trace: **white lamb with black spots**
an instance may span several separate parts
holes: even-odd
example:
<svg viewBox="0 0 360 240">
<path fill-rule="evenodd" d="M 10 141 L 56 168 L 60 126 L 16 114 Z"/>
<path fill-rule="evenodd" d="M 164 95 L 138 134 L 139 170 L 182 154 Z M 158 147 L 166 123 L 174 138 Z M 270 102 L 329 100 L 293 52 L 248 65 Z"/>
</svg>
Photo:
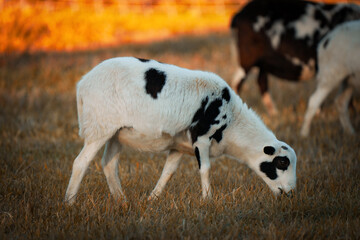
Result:
<svg viewBox="0 0 360 240">
<path fill-rule="evenodd" d="M 190 70 L 152 60 L 139 59 L 131 57 L 123 57 L 106 60 L 87 73 L 77 85 L 77 101 L 80 136 L 84 138 L 84 147 L 73 163 L 72 175 L 66 192 L 65 201 L 70 204 L 74 202 L 82 179 L 89 164 L 102 146 L 106 145 L 102 161 L 103 169 L 111 192 L 115 198 L 126 200 L 120 183 L 117 167 L 121 146 L 126 145 L 142 151 L 158 152 L 167 151 L 168 155 L 162 174 L 149 198 L 153 199 L 158 197 L 177 168 L 181 157 L 184 153 L 196 156 L 199 165 L 202 185 L 202 198 L 212 197 L 209 179 L 210 159 L 224 155 L 245 163 L 257 173 L 269 186 L 275 195 L 293 190 L 296 184 L 296 154 L 290 146 L 278 140 L 255 113 L 233 92 L 223 79 L 212 73 Z"/>
<path fill-rule="evenodd" d="M 339 87 L 344 87 L 343 91 L 338 96 L 336 100 L 336 106 L 338 110 L 341 124 L 346 133 L 352 134 L 356 133 L 350 121 L 348 110 L 348 106 L 354 90 L 360 90 L 360 20 L 345 23 L 340 25 L 327 35 L 320 43 L 317 50 L 318 58 L 317 88 L 310 98 L 301 131 L 302 136 L 309 136 L 311 122 L 317 110 L 330 92 Z"/>
</svg>

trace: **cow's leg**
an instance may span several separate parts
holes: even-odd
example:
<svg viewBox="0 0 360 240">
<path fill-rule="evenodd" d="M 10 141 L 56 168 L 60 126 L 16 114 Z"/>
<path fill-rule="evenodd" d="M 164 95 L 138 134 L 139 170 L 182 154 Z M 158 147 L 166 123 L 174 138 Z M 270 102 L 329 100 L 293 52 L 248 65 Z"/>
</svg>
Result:
<svg viewBox="0 0 360 240">
<path fill-rule="evenodd" d="M 197 160 L 199 165 L 201 179 L 202 189 L 202 198 L 204 199 L 211 198 L 211 188 L 209 179 L 210 161 L 209 156 L 209 152 L 210 142 L 206 141 L 202 142 L 198 140 L 193 146 Z"/>
<path fill-rule="evenodd" d="M 74 203 L 81 181 L 90 163 L 100 148 L 103 146 L 107 139 L 101 139 L 95 141 L 91 143 L 85 143 L 83 148 L 77 157 L 74 161 L 73 165 L 72 172 L 68 187 L 66 192 L 65 199 L 65 203 L 66 201 L 70 205 Z"/>
<path fill-rule="evenodd" d="M 231 87 L 238 95 L 240 92 L 243 84 L 246 79 L 246 74 L 245 70 L 241 67 L 238 67 L 238 68 L 235 73 L 232 79 L 231 83 Z"/>
<path fill-rule="evenodd" d="M 349 104 L 353 91 L 352 87 L 347 87 L 344 92 L 336 98 L 336 104 L 338 111 L 341 124 L 345 131 L 349 134 L 353 134 L 356 132 L 355 131 L 350 121 L 348 109 Z"/>
<path fill-rule="evenodd" d="M 171 150 L 168 155 L 161 175 L 155 187 L 151 193 L 148 199 L 150 200 L 155 199 L 160 195 L 166 184 L 172 176 L 178 167 L 181 157 L 183 154 L 177 151 L 173 150 Z"/>
<path fill-rule="evenodd" d="M 312 95 L 310 98 L 305 116 L 304 118 L 304 122 L 301 130 L 301 134 L 304 138 L 305 137 L 309 135 L 311 122 L 316 112 L 326 97 L 331 91 L 334 87 L 327 85 L 321 85 L 323 86 L 318 86 L 316 90 Z"/>
<path fill-rule="evenodd" d="M 116 135 L 113 137 L 106 143 L 104 152 L 101 163 L 102 163 L 103 170 L 106 177 L 109 188 L 111 193 L 114 197 L 116 199 L 122 199 L 126 201 L 126 198 L 123 192 L 120 181 L 118 172 L 118 163 L 121 146 L 118 140 Z"/>
<path fill-rule="evenodd" d="M 268 81 L 267 72 L 265 72 L 260 66 L 260 69 L 258 79 L 258 83 L 260 91 L 262 97 L 262 101 L 269 115 L 270 114 L 272 116 L 276 116 L 278 113 L 278 111 L 276 107 L 268 90 Z"/>
</svg>

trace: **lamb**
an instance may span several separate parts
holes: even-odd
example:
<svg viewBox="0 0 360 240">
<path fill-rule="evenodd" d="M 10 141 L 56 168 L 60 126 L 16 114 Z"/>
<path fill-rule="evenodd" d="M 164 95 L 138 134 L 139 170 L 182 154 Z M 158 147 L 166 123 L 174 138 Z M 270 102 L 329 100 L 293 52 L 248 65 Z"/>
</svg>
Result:
<svg viewBox="0 0 360 240">
<path fill-rule="evenodd" d="M 245 163 L 257 173 L 268 185 L 275 195 L 291 192 L 296 186 L 296 155 L 294 150 L 287 144 L 277 139 L 261 120 L 235 93 L 222 78 L 212 73 L 185 69 L 172 65 L 150 60 L 131 57 L 121 57 L 107 60 L 97 66 L 84 76 L 77 85 L 77 102 L 79 126 L 79 134 L 85 142 L 82 150 L 73 163 L 73 169 L 64 200 L 70 204 L 74 203 L 81 181 L 89 164 L 101 147 L 105 144 L 105 150 L 102 159 L 102 165 L 110 191 L 115 198 L 126 201 L 119 179 L 117 165 L 122 144 L 142 151 L 155 152 L 167 151 L 168 154 L 164 168 L 159 180 L 149 198 L 154 199 L 159 197 L 166 184 L 176 170 L 183 154 L 195 155 L 199 165 L 202 188 L 202 197 L 206 199 L 211 197 L 211 189 L 209 179 L 210 159 L 225 155 Z"/>
<path fill-rule="evenodd" d="M 311 122 L 317 110 L 330 92 L 344 83 L 345 88 L 340 95 L 336 98 L 336 106 L 338 110 L 341 124 L 346 133 L 353 134 L 355 133 L 354 129 L 350 121 L 348 111 L 348 106 L 354 89 L 356 90 L 360 89 L 360 20 L 356 20 L 340 25 L 331 32 L 320 42 L 317 50 L 318 60 L 317 87 L 315 91 L 310 98 L 301 131 L 301 135 L 305 137 L 309 135 Z"/>
</svg>

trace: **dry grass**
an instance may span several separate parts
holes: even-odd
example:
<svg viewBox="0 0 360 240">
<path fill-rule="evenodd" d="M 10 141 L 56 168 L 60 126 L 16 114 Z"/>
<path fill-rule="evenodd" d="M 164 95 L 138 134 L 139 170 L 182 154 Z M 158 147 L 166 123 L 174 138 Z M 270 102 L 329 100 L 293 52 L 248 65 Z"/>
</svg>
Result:
<svg viewBox="0 0 360 240">
<path fill-rule="evenodd" d="M 200 201 L 201 189 L 196 160 L 186 156 L 176 174 L 167 186 L 158 202 L 146 202 L 147 197 L 159 178 L 165 159 L 164 154 L 143 154 L 127 149 L 121 154 L 120 169 L 121 181 L 130 203 L 126 208 L 111 198 L 99 161 L 101 154 L 93 161 L 82 184 L 76 204 L 71 207 L 64 206 L 63 199 L 71 172 L 72 163 L 82 147 L 82 142 L 77 135 L 77 121 L 75 101 L 75 85 L 80 76 L 104 59 L 116 56 L 134 56 L 150 58 L 194 69 L 202 69 L 216 72 L 225 79 L 230 79 L 235 68 L 230 62 L 229 37 L 224 35 L 210 35 L 205 37 L 195 37 L 144 45 L 128 45 L 118 48 L 79 53 L 34 55 L 6 61 L 0 69 L 0 239 L 115 239 L 145 238 L 154 239 L 186 238 L 201 239 L 215 238 L 266 239 L 360 239 L 360 187 L 360 140 L 359 136 L 348 136 L 343 133 L 332 105 L 326 104 L 321 115 L 314 120 L 311 137 L 305 140 L 299 138 L 299 131 L 304 113 L 307 99 L 313 88 L 313 82 L 297 84 L 280 81 L 271 81 L 271 88 L 281 112 L 280 118 L 271 119 L 264 114 L 254 80 L 249 80 L 242 98 L 256 109 L 279 138 L 291 144 L 298 154 L 298 175 L 297 194 L 292 198 L 274 198 L 265 183 L 245 166 L 225 158 L 217 161 L 212 165 L 211 178 L 215 199 L 207 202 Z M 351 117 L 356 129 L 360 132 L 360 116 L 353 111 Z M 354 101 L 355 109 L 359 112 L 360 102 Z"/>
</svg>

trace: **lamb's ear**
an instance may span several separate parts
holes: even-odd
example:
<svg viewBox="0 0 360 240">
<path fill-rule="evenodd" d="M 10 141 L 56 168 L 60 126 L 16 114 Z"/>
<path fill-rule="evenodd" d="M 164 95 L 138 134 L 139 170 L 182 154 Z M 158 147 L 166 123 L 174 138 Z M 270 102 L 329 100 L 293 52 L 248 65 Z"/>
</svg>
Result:
<svg viewBox="0 0 360 240">
<path fill-rule="evenodd" d="M 265 146 L 263 150 L 265 154 L 269 155 L 273 155 L 275 152 L 275 148 L 271 146 Z"/>
</svg>

